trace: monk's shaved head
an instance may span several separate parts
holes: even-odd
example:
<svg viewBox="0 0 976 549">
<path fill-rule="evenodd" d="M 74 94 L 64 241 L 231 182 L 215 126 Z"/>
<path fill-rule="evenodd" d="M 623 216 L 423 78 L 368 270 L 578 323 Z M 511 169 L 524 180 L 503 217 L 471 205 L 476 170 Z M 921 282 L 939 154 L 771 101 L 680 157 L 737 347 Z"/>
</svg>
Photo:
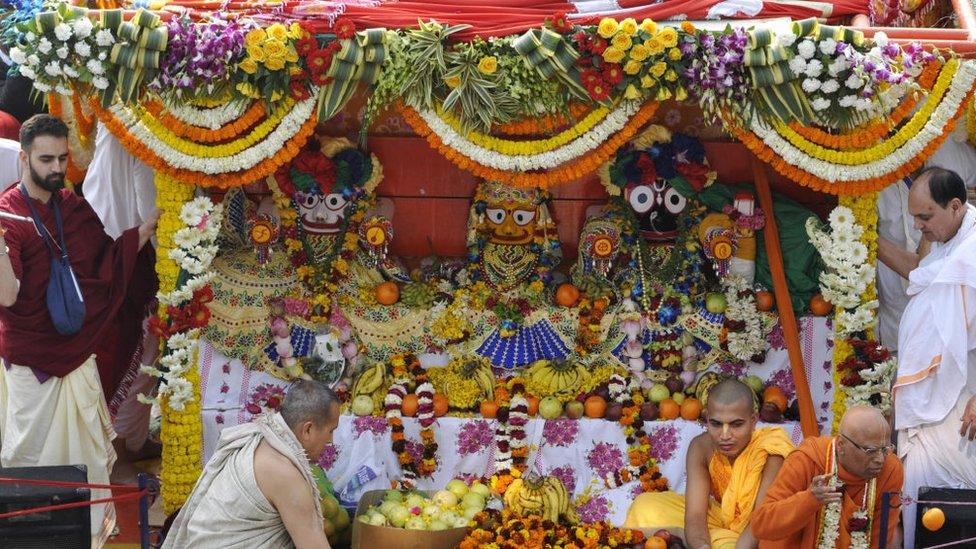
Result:
<svg viewBox="0 0 976 549">
<path fill-rule="evenodd" d="M 838 462 L 843 468 L 861 478 L 866 479 L 877 477 L 882 471 L 886 457 L 890 451 L 890 428 L 888 422 L 879 410 L 870 406 L 858 405 L 849 408 L 841 420 L 836 444 Z"/>
<path fill-rule="evenodd" d="M 840 431 L 856 440 L 860 438 L 868 440 L 882 439 L 888 436 L 889 430 L 889 423 L 878 409 L 870 406 L 862 405 L 857 405 L 849 408 L 844 415 L 839 426 Z"/>
<path fill-rule="evenodd" d="M 709 390 L 707 399 L 707 407 L 712 409 L 713 405 L 730 406 L 741 404 L 746 407 L 751 411 L 755 411 L 756 407 L 756 399 L 755 394 L 749 386 L 735 378 L 731 378 L 718 383 Z"/>
</svg>

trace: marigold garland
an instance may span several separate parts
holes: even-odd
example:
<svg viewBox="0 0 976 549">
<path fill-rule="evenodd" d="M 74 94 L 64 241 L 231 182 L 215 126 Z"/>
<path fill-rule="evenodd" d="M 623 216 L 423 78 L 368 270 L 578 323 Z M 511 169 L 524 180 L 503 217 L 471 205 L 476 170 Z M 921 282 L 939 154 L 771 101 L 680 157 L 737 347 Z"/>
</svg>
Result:
<svg viewBox="0 0 976 549">
<path fill-rule="evenodd" d="M 598 548 L 643 546 L 646 537 L 641 531 L 615 527 L 606 521 L 571 526 L 562 522 L 553 522 L 538 515 L 519 516 L 509 508 L 501 511 L 491 510 L 482 511 L 474 516 L 469 530 L 457 546 L 460 549 L 594 549 Z"/>
<path fill-rule="evenodd" d="M 521 120 L 492 126 L 492 133 L 511 136 L 538 135 L 544 135 L 563 127 L 594 109 L 594 105 L 574 102 L 569 105 L 570 117 L 568 118 L 562 113 L 556 113 L 536 118 L 532 117 L 527 117 Z"/>
<path fill-rule="evenodd" d="M 150 100 L 142 103 L 145 113 L 156 118 L 159 124 L 177 136 L 196 143 L 216 143 L 226 141 L 237 137 L 255 125 L 267 113 L 264 101 L 254 101 L 241 117 L 215 130 L 189 124 L 179 119 L 168 112 L 160 101 Z"/>
<path fill-rule="evenodd" d="M 643 104 L 636 114 L 632 117 L 618 133 L 589 153 L 571 162 L 567 162 L 558 168 L 540 173 L 507 172 L 482 165 L 472 159 L 462 156 L 459 152 L 442 142 L 415 110 L 402 104 L 397 106 L 406 121 L 417 134 L 425 138 L 432 147 L 457 166 L 487 180 L 498 181 L 519 187 L 533 187 L 546 188 L 571 181 L 593 172 L 634 136 L 639 129 L 651 119 L 659 107 L 659 103 L 651 101 Z"/>
<path fill-rule="evenodd" d="M 202 471 L 202 451 L 203 429 L 201 419 L 201 411 L 200 376 L 197 368 L 189 368 L 184 377 L 193 386 L 193 399 L 184 405 L 184 409 L 178 412 L 171 409 L 164 397 L 161 402 L 162 415 L 161 430 L 162 451 L 161 464 L 161 494 L 167 515 L 176 511 L 185 503 Z M 196 350 L 194 350 L 194 364 L 196 364 Z"/>
<path fill-rule="evenodd" d="M 317 126 L 317 118 L 313 115 L 304 123 L 300 129 L 275 155 L 260 162 L 247 170 L 217 174 L 210 174 L 174 167 L 161 158 L 149 147 L 130 133 L 126 126 L 108 110 L 103 108 L 93 99 L 92 105 L 99 118 L 112 134 L 116 136 L 128 152 L 159 172 L 162 172 L 181 181 L 207 187 L 227 188 L 247 184 L 264 178 L 273 173 L 281 166 L 291 161 L 300 151 Z"/>
<path fill-rule="evenodd" d="M 399 480 L 399 484 L 407 488 L 414 488 L 417 479 L 429 477 L 436 471 L 438 466 L 436 453 L 438 448 L 433 430 L 434 420 L 432 397 L 434 391 L 425 371 L 414 354 L 400 354 L 391 357 L 389 366 L 394 380 L 384 400 L 385 415 L 391 428 L 391 442 L 393 451 L 398 457 L 398 462 L 404 474 L 404 478 Z M 421 425 L 420 435 L 423 449 L 419 464 L 408 449 L 403 425 L 401 409 L 404 397 L 409 394 L 411 384 L 418 399 L 418 419 Z"/>
<path fill-rule="evenodd" d="M 76 110 L 73 106 L 73 101 L 78 94 L 74 94 L 71 98 L 50 92 L 47 96 L 48 109 L 50 114 L 62 120 L 68 127 L 68 141 L 69 155 L 65 175 L 65 182 L 69 189 L 74 189 L 74 185 L 82 182 L 86 174 L 87 167 L 92 158 L 93 151 L 90 145 L 91 140 L 82 135 L 83 129 L 78 123 L 75 114 Z"/>
</svg>

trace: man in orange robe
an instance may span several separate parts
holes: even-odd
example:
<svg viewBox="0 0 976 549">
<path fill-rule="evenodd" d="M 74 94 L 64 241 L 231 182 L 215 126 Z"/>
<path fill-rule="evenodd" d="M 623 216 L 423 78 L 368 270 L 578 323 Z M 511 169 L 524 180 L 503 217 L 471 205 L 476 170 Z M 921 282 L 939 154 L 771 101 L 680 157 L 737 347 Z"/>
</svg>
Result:
<svg viewBox="0 0 976 549">
<path fill-rule="evenodd" d="M 788 457 L 760 506 L 752 513 L 752 534 L 760 540 L 759 548 L 815 548 L 822 537 L 830 538 L 836 536 L 835 546 L 839 548 L 852 547 L 852 534 L 858 537 L 858 530 L 870 532 L 869 547 L 879 547 L 882 510 L 882 497 L 884 493 L 900 494 L 904 474 L 900 461 L 892 453 L 888 423 L 877 409 L 865 406 L 853 406 L 843 416 L 837 437 L 809 437 Z M 899 499 L 893 496 L 885 534 L 889 544 L 897 526 Z M 839 503 L 839 524 L 833 529 L 825 519 Z M 864 518 L 856 517 L 863 512 Z"/>
<path fill-rule="evenodd" d="M 755 394 L 748 386 L 735 379 L 729 379 L 718 384 L 709 391 L 706 408 L 707 432 L 698 436 L 690 444 L 687 459 L 688 485 L 684 496 L 671 491 L 646 493 L 635 499 L 628 513 L 624 527 L 639 528 L 648 532 L 658 528 L 665 528 L 683 536 L 691 549 L 709 547 L 716 549 L 753 548 L 758 543 L 750 531 L 750 521 L 753 510 L 775 478 L 787 455 L 794 450 L 792 440 L 782 428 L 755 428 L 757 421 Z"/>
</svg>

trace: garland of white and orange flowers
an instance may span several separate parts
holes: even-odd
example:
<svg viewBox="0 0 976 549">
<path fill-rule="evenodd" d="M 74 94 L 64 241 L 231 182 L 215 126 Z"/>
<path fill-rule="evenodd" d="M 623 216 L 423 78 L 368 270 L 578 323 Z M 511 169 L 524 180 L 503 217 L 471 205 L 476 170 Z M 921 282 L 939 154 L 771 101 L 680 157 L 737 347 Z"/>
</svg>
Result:
<svg viewBox="0 0 976 549">
<path fill-rule="evenodd" d="M 177 150 L 173 144 L 155 135 L 138 117 L 130 108 L 120 103 L 115 104 L 109 109 L 128 129 L 132 136 L 174 168 L 189 170 L 212 175 L 242 171 L 249 169 L 279 152 L 285 144 L 297 134 L 304 124 L 314 113 L 317 101 L 318 89 L 313 89 L 309 98 L 299 102 L 283 117 L 278 125 L 265 139 L 234 155 L 220 158 L 190 155 Z"/>
<path fill-rule="evenodd" d="M 250 106 L 246 101 L 229 101 L 214 108 L 201 108 L 185 103 L 166 102 L 165 107 L 167 112 L 175 118 L 188 125 L 216 130 L 240 118 Z"/>
<path fill-rule="evenodd" d="M 609 401 L 617 403 L 623 403 L 626 399 L 630 398 L 627 381 L 619 373 L 615 373 L 609 377 L 607 384 Z"/>
<path fill-rule="evenodd" d="M 870 537 L 872 530 L 873 514 L 876 496 L 876 478 L 872 478 L 863 489 L 862 503 L 859 509 L 852 514 L 852 518 L 864 522 L 864 528 L 855 532 L 851 532 L 849 545 L 850 549 L 867 549 L 871 546 Z M 818 533 L 817 544 L 818 549 L 836 549 L 836 543 L 840 535 L 843 499 L 825 505 L 821 512 L 821 525 Z M 837 477 L 836 439 L 832 439 L 828 452 L 829 463 L 827 469 L 830 476 L 829 486 L 834 488 Z"/>
<path fill-rule="evenodd" d="M 591 130 L 565 145 L 545 152 L 534 154 L 509 155 L 487 149 L 476 144 L 460 134 L 433 111 L 415 108 L 419 115 L 442 142 L 448 147 L 484 166 L 509 172 L 551 169 L 576 159 L 605 143 L 610 137 L 626 126 L 627 122 L 640 110 L 641 102 L 624 100 Z"/>
<path fill-rule="evenodd" d="M 898 138 L 905 143 L 889 153 L 890 146 L 879 145 L 882 149 L 851 152 L 828 151 L 820 155 L 844 160 L 843 164 L 818 158 L 812 146 L 806 152 L 791 143 L 760 117 L 752 117 L 751 130 L 768 147 L 784 161 L 797 168 L 823 180 L 843 182 L 858 181 L 881 177 L 894 171 L 914 159 L 932 142 L 942 136 L 976 81 L 976 62 L 953 59 L 948 61 L 935 86 L 922 107 L 898 133 L 906 137 Z"/>
<path fill-rule="evenodd" d="M 743 330 L 729 331 L 727 335 L 727 345 L 729 353 L 739 360 L 747 361 L 765 350 L 767 344 L 763 326 L 762 313 L 757 310 L 754 292 L 749 291 L 750 285 L 744 278 L 730 274 L 722 279 L 727 305 L 725 316 L 731 320 L 741 321 L 746 325 Z"/>
</svg>

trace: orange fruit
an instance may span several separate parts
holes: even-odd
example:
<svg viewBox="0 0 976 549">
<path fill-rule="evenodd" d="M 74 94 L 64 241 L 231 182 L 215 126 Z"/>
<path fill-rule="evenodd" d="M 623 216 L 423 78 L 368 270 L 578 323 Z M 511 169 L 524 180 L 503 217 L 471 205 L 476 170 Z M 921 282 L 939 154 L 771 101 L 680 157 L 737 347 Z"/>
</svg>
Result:
<svg viewBox="0 0 976 549">
<path fill-rule="evenodd" d="M 661 401 L 658 405 L 659 409 L 659 418 L 662 420 L 670 420 L 678 418 L 680 415 L 680 408 L 676 401 L 670 398 Z"/>
<path fill-rule="evenodd" d="M 585 415 L 590 418 L 602 418 L 606 412 L 607 404 L 603 398 L 597 395 L 595 395 L 587 398 L 584 403 Z"/>
<path fill-rule="evenodd" d="M 942 528 L 946 521 L 944 513 L 939 507 L 928 508 L 923 514 L 922 519 L 923 526 L 930 531 L 936 531 Z"/>
<path fill-rule="evenodd" d="M 695 398 L 688 397 L 680 404 L 680 415 L 684 420 L 695 421 L 700 418 L 702 411 L 702 407 L 699 401 Z"/>
<path fill-rule="evenodd" d="M 555 299 L 558 304 L 565 307 L 571 307 L 576 304 L 580 296 L 579 290 L 572 283 L 563 283 L 558 288 L 555 295 Z"/>
<path fill-rule="evenodd" d="M 417 394 L 407 394 L 402 398 L 401 410 L 403 415 L 409 417 L 413 417 L 417 412 L 419 405 Z"/>
<path fill-rule="evenodd" d="M 829 314 L 834 307 L 831 303 L 824 299 L 822 295 L 818 293 L 811 300 L 809 305 L 812 313 L 817 316 L 825 316 Z"/>
<path fill-rule="evenodd" d="M 646 549 L 667 549 L 668 545 L 666 541 L 662 538 L 657 536 L 650 536 L 646 541 L 644 547 Z"/>
<path fill-rule="evenodd" d="M 433 396 L 433 409 L 435 417 L 440 417 L 444 416 L 448 411 L 449 405 L 447 397 L 444 394 L 438 393 Z"/>
<path fill-rule="evenodd" d="M 756 307 L 760 311 L 769 311 L 773 309 L 775 302 L 773 294 L 767 291 L 760 291 L 755 294 Z"/>
<path fill-rule="evenodd" d="M 540 400 L 537 396 L 531 395 L 526 395 L 525 397 L 528 403 L 528 412 L 527 412 L 529 416 L 535 416 L 538 412 L 539 408 Z"/>
<path fill-rule="evenodd" d="M 376 286 L 374 291 L 377 302 L 383 305 L 391 305 L 397 303 L 400 298 L 400 293 L 399 288 L 395 282 L 388 281 L 379 284 Z"/>
<path fill-rule="evenodd" d="M 483 401 L 480 405 L 479 409 L 480 413 L 484 418 L 493 419 L 497 417 L 499 406 L 496 402 L 492 401 Z"/>
<path fill-rule="evenodd" d="M 763 394 L 763 403 L 772 402 L 778 407 L 781 413 L 785 412 L 788 406 L 786 397 L 782 390 L 775 386 L 771 386 L 766 388 Z"/>
</svg>

